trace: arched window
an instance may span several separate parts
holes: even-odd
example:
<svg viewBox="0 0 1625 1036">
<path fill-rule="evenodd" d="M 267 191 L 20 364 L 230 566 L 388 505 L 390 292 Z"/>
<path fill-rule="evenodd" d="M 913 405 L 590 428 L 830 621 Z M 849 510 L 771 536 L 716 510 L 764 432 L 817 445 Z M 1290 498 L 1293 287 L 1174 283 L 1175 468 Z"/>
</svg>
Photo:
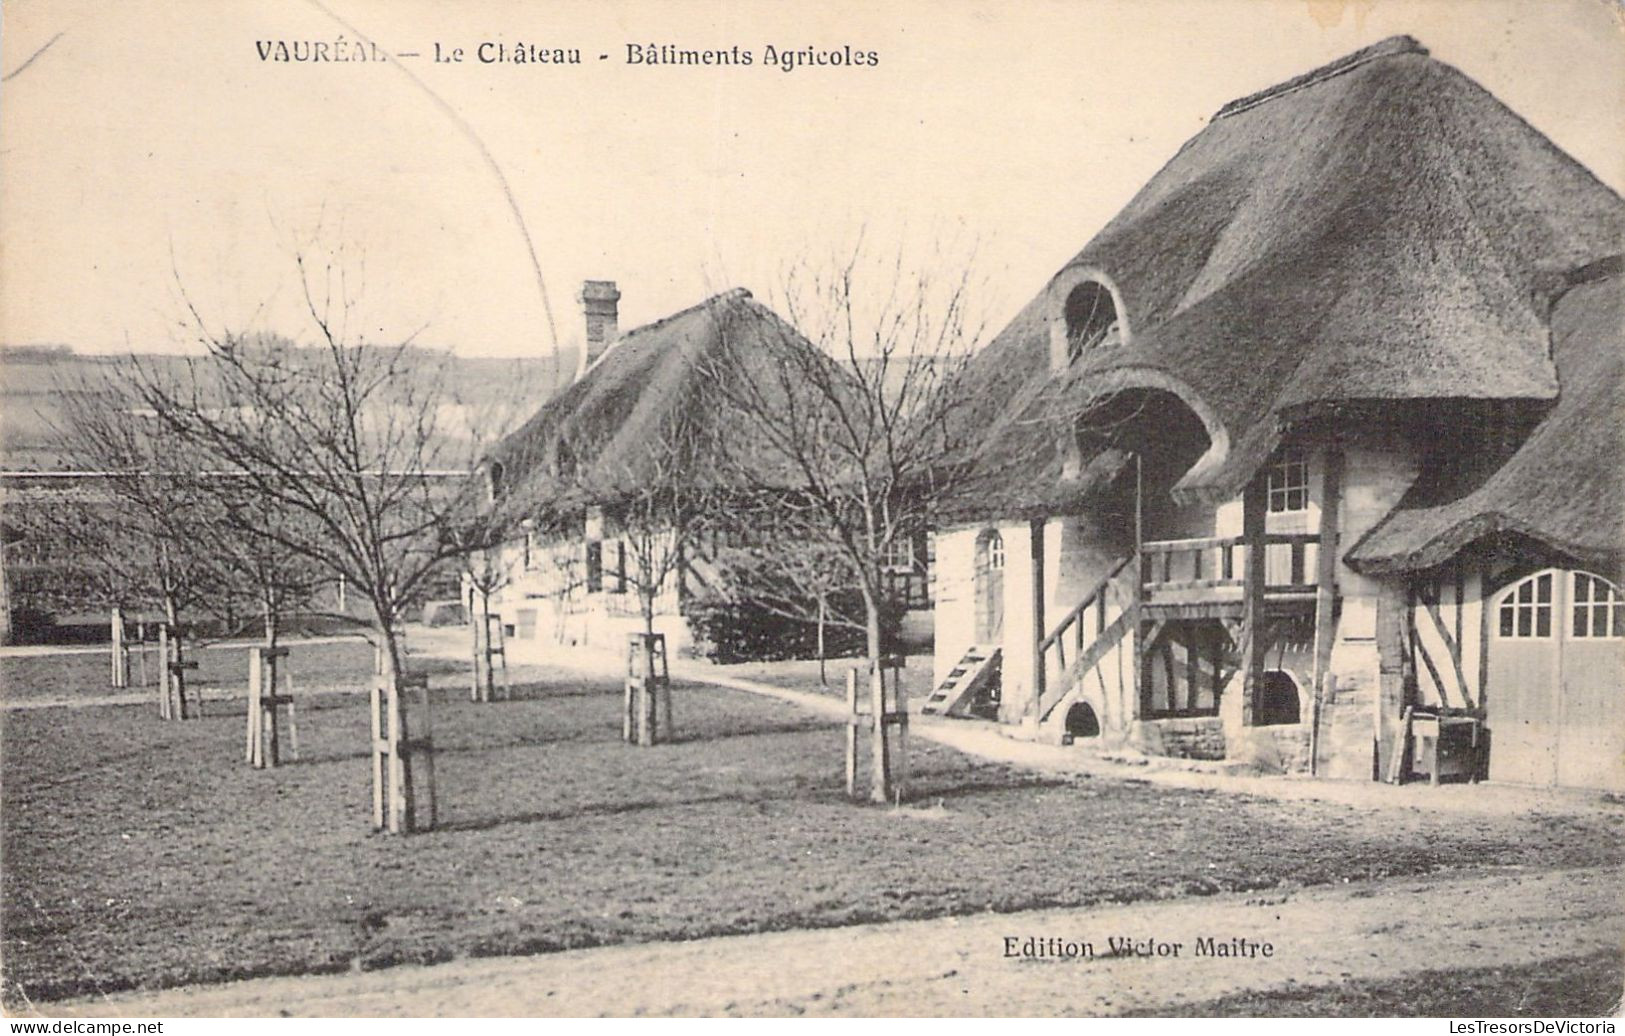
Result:
<svg viewBox="0 0 1625 1036">
<path fill-rule="evenodd" d="M 1120 337 L 1119 322 L 1111 292 L 1098 281 L 1085 281 L 1072 290 L 1066 300 L 1063 313 L 1066 329 L 1068 362 L 1075 361 L 1084 351 L 1114 342 Z"/>
<path fill-rule="evenodd" d="M 1605 579 L 1582 572 L 1573 572 L 1571 600 L 1572 608 L 1572 637 L 1590 639 L 1625 637 L 1625 601 L 1616 587 Z"/>
<path fill-rule="evenodd" d="M 1529 577 L 1505 594 L 1498 608 L 1497 636 L 1507 639 L 1547 639 L 1553 632 L 1552 616 L 1554 608 L 1553 590 L 1555 573 L 1547 571 Z"/>
<path fill-rule="evenodd" d="M 1004 605 L 1003 569 L 1005 564 L 1005 550 L 1001 535 L 996 530 L 990 529 L 979 534 L 976 542 L 974 583 L 975 597 L 975 636 L 978 644 L 996 644 L 1002 637 Z"/>
<path fill-rule="evenodd" d="M 1005 564 L 1005 554 L 1002 536 L 995 530 L 988 530 L 979 537 L 977 543 L 977 566 L 979 570 L 987 572 L 1002 571 Z"/>
<path fill-rule="evenodd" d="M 494 503 L 500 498 L 504 490 L 505 469 L 501 461 L 491 460 L 487 466 L 488 490 L 489 501 Z"/>
</svg>

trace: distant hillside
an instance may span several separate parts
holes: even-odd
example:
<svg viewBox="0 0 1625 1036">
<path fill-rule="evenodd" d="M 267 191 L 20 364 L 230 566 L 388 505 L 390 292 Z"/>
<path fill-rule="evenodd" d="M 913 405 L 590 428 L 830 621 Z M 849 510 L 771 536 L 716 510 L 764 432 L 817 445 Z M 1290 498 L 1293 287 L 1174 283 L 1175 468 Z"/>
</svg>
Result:
<svg viewBox="0 0 1625 1036">
<path fill-rule="evenodd" d="M 0 346 L 0 469 L 15 471 L 54 471 L 70 467 L 53 446 L 54 428 L 62 422 L 64 395 L 76 386 L 97 381 L 131 363 L 128 357 L 77 353 L 65 345 Z M 575 370 L 575 354 L 565 349 L 555 363 L 551 356 L 528 359 L 450 356 L 446 376 L 447 400 L 475 412 L 488 413 L 508 431 L 526 418 L 549 397 L 556 369 L 560 383 L 566 383 Z M 175 354 L 141 354 L 140 361 L 161 372 L 167 364 L 179 369 L 186 359 Z M 438 367 L 448 360 L 446 352 L 416 347 L 408 352 L 426 367 Z"/>
</svg>

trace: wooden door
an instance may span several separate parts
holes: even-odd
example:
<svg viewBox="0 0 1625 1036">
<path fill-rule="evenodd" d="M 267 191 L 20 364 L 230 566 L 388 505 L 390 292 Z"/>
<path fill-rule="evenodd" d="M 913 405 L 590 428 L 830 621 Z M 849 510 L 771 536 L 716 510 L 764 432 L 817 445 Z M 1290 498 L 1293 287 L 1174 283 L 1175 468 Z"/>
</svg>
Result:
<svg viewBox="0 0 1625 1036">
<path fill-rule="evenodd" d="M 1493 603 L 1486 718 L 1491 737 L 1489 776 L 1492 780 L 1545 785 L 1556 781 L 1556 730 L 1561 673 L 1556 601 L 1560 572 L 1548 571 L 1532 575 L 1502 592 Z"/>
<path fill-rule="evenodd" d="M 1625 789 L 1625 613 L 1618 587 L 1601 577 L 1579 571 L 1549 570 L 1528 576 L 1493 599 L 1487 715 L 1491 736 L 1489 778 L 1520 783 Z"/>
<path fill-rule="evenodd" d="M 1625 789 L 1625 675 L 1625 604 L 1617 587 L 1603 578 L 1579 571 L 1565 574 L 1565 635 L 1561 644 L 1563 673 L 1557 753 L 1557 784 L 1569 786 Z"/>
<path fill-rule="evenodd" d="M 978 537 L 976 555 L 976 624 L 975 638 L 978 645 L 991 646 L 999 644 L 1002 639 L 1004 600 L 1003 572 L 1005 559 L 1002 538 L 996 531 L 989 530 Z"/>
</svg>

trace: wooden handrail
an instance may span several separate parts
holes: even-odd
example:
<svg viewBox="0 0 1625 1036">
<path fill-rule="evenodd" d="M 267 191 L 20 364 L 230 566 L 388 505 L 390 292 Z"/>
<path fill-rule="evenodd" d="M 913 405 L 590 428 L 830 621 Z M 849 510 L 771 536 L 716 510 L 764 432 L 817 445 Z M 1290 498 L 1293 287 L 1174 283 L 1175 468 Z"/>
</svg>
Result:
<svg viewBox="0 0 1625 1036">
<path fill-rule="evenodd" d="M 1055 707 L 1089 671 L 1093 669 L 1138 623 L 1139 607 L 1131 605 L 1103 630 L 1082 654 L 1067 667 L 1061 679 L 1046 689 L 1037 707 L 1040 721 L 1047 717 Z"/>
<path fill-rule="evenodd" d="M 1211 549 L 1243 544 L 1242 536 L 1232 537 L 1210 537 L 1175 540 L 1149 541 L 1141 545 L 1144 553 L 1151 554 L 1162 554 Z"/>
<path fill-rule="evenodd" d="M 1319 542 L 1320 537 L 1318 533 L 1282 533 L 1266 534 L 1264 538 L 1264 545 L 1314 544 Z"/>
<path fill-rule="evenodd" d="M 1040 654 L 1046 653 L 1083 614 L 1107 588 L 1111 582 L 1115 578 L 1136 558 L 1132 554 L 1121 559 L 1073 609 L 1059 622 L 1039 645 Z"/>
<path fill-rule="evenodd" d="M 1238 536 L 1210 537 L 1169 540 L 1148 541 L 1141 546 L 1145 554 L 1168 554 L 1245 545 L 1244 537 Z M 1264 538 L 1265 545 L 1309 544 L 1319 542 L 1319 533 L 1305 532 L 1301 533 L 1269 533 Z"/>
</svg>

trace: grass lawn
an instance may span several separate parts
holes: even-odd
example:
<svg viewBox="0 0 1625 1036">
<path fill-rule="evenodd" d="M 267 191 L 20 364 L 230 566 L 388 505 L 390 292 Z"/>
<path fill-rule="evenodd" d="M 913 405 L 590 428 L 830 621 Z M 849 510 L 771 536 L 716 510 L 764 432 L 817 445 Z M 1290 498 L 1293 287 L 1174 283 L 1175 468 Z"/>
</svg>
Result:
<svg viewBox="0 0 1625 1036">
<path fill-rule="evenodd" d="M 717 673 L 785 689 L 824 694 L 844 699 L 846 675 L 849 668 L 860 668 L 859 692 L 861 701 L 868 702 L 867 660 L 859 656 L 827 659 L 824 666 L 827 683 L 820 682 L 819 674 L 820 666 L 818 660 L 803 660 L 739 663 L 716 667 Z M 906 656 L 903 674 L 903 680 L 911 701 L 917 703 L 928 697 L 932 689 L 933 658 L 929 655 Z"/>
<path fill-rule="evenodd" d="M 0 657 L 0 701 L 101 697 L 126 691 L 117 691 L 109 685 L 110 651 Z M 284 664 L 290 667 L 296 690 L 347 685 L 365 687 L 373 670 L 373 648 L 361 638 L 306 643 L 292 637 L 283 643 L 290 651 Z M 247 686 L 248 652 L 244 644 L 233 643 L 199 648 L 188 646 L 186 658 L 199 664 L 188 676 L 188 680 L 206 687 Z M 144 669 L 138 651 L 131 650 L 131 692 L 150 691 L 155 694 L 158 671 L 156 644 L 148 644 Z M 417 657 L 409 667 L 434 672 L 448 671 L 459 666 L 447 660 Z"/>
<path fill-rule="evenodd" d="M 446 692 L 434 715 L 443 828 L 407 839 L 369 834 L 365 709 L 354 698 L 321 698 L 300 714 L 301 762 L 270 772 L 243 767 L 241 716 L 166 724 L 138 706 L 5 713 L 0 761 L 4 998 L 10 1002 L 120 989 L 646 940 L 1152 898 L 1512 864 L 1554 869 L 1625 859 L 1625 837 L 1619 818 L 1493 817 L 1378 811 L 1165 789 L 1132 780 L 1040 778 L 917 740 L 911 749 L 918 805 L 900 810 L 847 804 L 840 793 L 840 729 L 784 704 L 740 692 L 680 685 L 676 695 L 679 742 L 649 750 L 619 744 L 619 686 L 553 673 L 509 702 L 475 706 Z"/>
</svg>

